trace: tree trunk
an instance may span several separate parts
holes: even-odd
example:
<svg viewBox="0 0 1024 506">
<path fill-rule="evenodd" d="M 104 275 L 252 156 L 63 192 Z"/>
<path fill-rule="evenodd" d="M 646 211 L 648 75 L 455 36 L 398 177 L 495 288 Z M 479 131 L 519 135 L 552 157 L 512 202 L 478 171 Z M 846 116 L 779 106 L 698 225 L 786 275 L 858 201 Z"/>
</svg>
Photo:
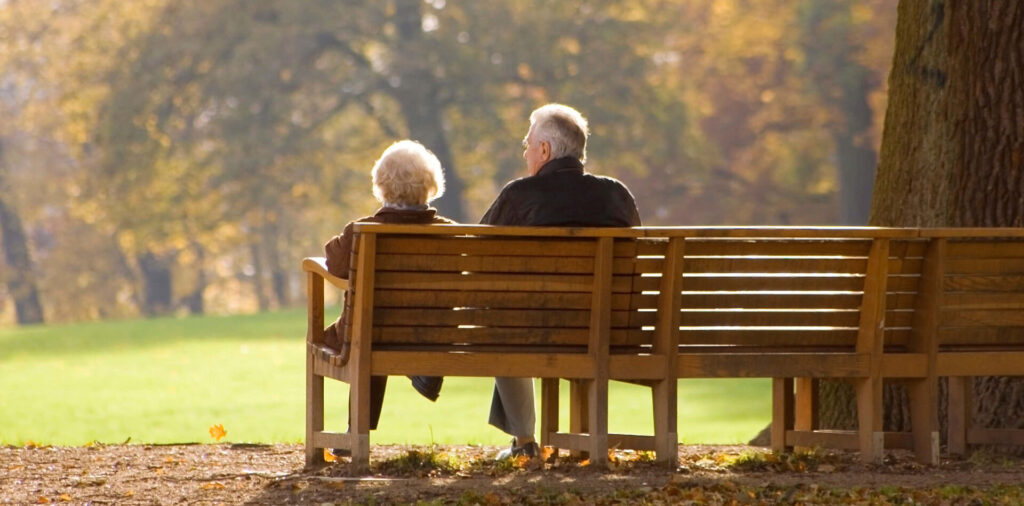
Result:
<svg viewBox="0 0 1024 506">
<path fill-rule="evenodd" d="M 853 75 L 843 82 L 843 95 L 840 103 L 844 121 L 833 130 L 832 134 L 836 144 L 839 174 L 840 222 L 845 225 L 864 225 L 868 222 L 877 157 L 874 149 L 870 144 L 870 133 L 872 113 L 867 100 L 869 89 L 867 70 L 858 66 Z"/>
<path fill-rule="evenodd" d="M 16 319 L 18 324 L 29 324 L 42 323 L 44 319 L 32 262 L 30 256 L 26 237 L 20 216 L 14 207 L 4 196 L 12 194 L 5 181 L 6 170 L 3 139 L 0 139 L 0 243 L 3 247 L 4 260 L 8 267 L 6 279 L 8 292 L 15 302 Z"/>
<path fill-rule="evenodd" d="M 440 80 L 435 76 L 432 61 L 439 58 L 432 58 L 424 40 L 422 26 L 421 0 L 397 0 L 395 8 L 395 19 L 399 38 L 395 55 L 395 65 L 398 79 L 392 90 L 392 94 L 399 103 L 410 137 L 422 143 L 437 156 L 445 170 L 446 186 L 445 194 L 433 204 L 441 214 L 456 221 L 463 222 L 467 220 L 463 203 L 464 184 L 456 171 L 453 158 L 443 124 L 443 108 L 438 95 L 442 88 Z"/>
<path fill-rule="evenodd" d="M 181 300 L 184 305 L 192 315 L 202 315 L 205 311 L 205 305 L 203 296 L 208 282 L 206 272 L 204 267 L 205 253 L 203 246 L 194 241 L 192 248 L 196 257 L 195 261 L 196 271 L 196 279 L 194 289 L 186 296 Z"/>
<path fill-rule="evenodd" d="M 270 308 L 270 301 L 265 289 L 264 284 L 265 269 L 258 239 L 252 242 L 250 247 L 253 269 L 253 286 L 257 299 L 259 312 L 267 312 Z"/>
<path fill-rule="evenodd" d="M 900 0 L 895 55 L 890 78 L 889 101 L 870 223 L 882 226 L 956 226 L 973 227 L 1024 226 L 1024 24 L 1024 3 L 990 0 Z M 979 378 L 975 386 L 974 421 L 986 427 L 1019 427 L 1024 421 L 1023 378 Z M 897 426 L 905 429 L 905 399 L 887 392 L 886 428 Z M 849 410 L 833 409 L 821 417 L 837 423 L 848 418 Z"/>
<path fill-rule="evenodd" d="M 171 312 L 171 304 L 172 300 L 171 293 L 171 255 L 158 255 L 149 251 L 135 257 L 139 264 L 139 269 L 142 273 L 143 296 L 142 301 L 142 313 L 148 316 L 156 316 L 165 315 Z"/>
<path fill-rule="evenodd" d="M 277 221 L 265 227 L 264 240 L 264 246 L 267 256 L 271 279 L 271 287 L 277 308 L 288 307 L 290 303 L 290 296 L 288 284 L 288 274 L 281 261 L 280 246 L 281 248 L 281 226 Z"/>
</svg>

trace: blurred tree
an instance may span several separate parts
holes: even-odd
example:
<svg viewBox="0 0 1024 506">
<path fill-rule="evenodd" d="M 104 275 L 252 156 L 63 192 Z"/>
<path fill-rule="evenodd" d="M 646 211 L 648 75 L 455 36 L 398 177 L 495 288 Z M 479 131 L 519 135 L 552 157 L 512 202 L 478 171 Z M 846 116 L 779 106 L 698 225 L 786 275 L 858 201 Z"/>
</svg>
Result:
<svg viewBox="0 0 1024 506">
<path fill-rule="evenodd" d="M 299 285 L 293 259 L 313 253 L 349 219 L 372 211 L 368 172 L 373 160 L 389 142 L 402 137 L 418 138 L 439 155 L 448 173 L 448 193 L 437 205 L 446 215 L 475 222 L 505 182 L 523 174 L 520 146 L 531 109 L 550 100 L 572 104 L 590 118 L 593 133 L 587 168 L 623 179 L 635 193 L 646 224 L 828 223 L 839 220 L 838 146 L 843 138 L 855 148 L 878 144 L 878 114 L 865 132 L 863 97 L 874 112 L 884 104 L 883 79 L 893 33 L 885 28 L 889 0 L 817 4 L 776 0 L 674 0 L 545 2 L 538 0 L 488 2 L 315 0 L 293 3 L 253 0 L 200 1 L 8 0 L 0 3 L 0 20 L 13 36 L 0 62 L 10 62 L 9 54 L 34 63 L 20 72 L 35 90 L 17 124 L 48 147 L 24 151 L 27 171 L 16 178 L 30 256 L 72 272 L 86 250 L 89 265 L 63 286 L 46 270 L 40 279 L 49 310 L 63 318 L 176 311 L 229 311 L 286 306 Z M 862 73 L 855 79 L 830 79 L 849 63 Z M 847 119 L 846 102 L 857 104 L 861 119 Z M 832 41 L 811 54 L 813 36 Z M 34 245 L 36 234 L 49 242 Z"/>
<path fill-rule="evenodd" d="M 865 39 L 861 35 L 882 10 L 844 0 L 815 0 L 802 3 L 799 8 L 801 17 L 800 46 L 805 55 L 805 70 L 807 77 L 807 87 L 817 95 L 830 114 L 826 124 L 835 147 L 835 163 L 838 175 L 839 212 L 838 223 L 848 225 L 866 225 L 868 218 L 877 157 L 872 129 L 874 116 L 869 101 L 871 91 L 878 87 L 882 76 L 865 65 L 863 58 Z"/>
<path fill-rule="evenodd" d="M 0 244 L 3 248 L 5 262 L 7 266 L 4 276 L 8 291 L 15 304 L 17 323 L 22 324 L 43 323 L 43 313 L 36 281 L 34 266 L 30 256 L 26 236 L 21 218 L 9 197 L 14 194 L 6 182 L 5 138 L 0 135 Z"/>
</svg>

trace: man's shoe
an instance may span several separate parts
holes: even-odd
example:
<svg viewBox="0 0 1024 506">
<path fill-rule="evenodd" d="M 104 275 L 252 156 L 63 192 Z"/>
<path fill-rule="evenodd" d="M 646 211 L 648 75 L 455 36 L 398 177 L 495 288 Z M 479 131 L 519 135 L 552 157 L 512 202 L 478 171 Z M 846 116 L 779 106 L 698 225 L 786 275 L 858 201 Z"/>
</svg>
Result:
<svg viewBox="0 0 1024 506">
<path fill-rule="evenodd" d="M 413 386 L 421 395 L 433 402 L 437 400 L 443 383 L 443 377 L 421 376 L 409 376 Z"/>
<path fill-rule="evenodd" d="M 516 439 L 513 439 L 509 448 L 504 449 L 497 455 L 495 460 L 502 461 L 521 456 L 525 456 L 532 459 L 539 457 L 540 451 L 538 443 L 534 441 L 525 444 L 521 446 L 516 446 Z"/>
</svg>

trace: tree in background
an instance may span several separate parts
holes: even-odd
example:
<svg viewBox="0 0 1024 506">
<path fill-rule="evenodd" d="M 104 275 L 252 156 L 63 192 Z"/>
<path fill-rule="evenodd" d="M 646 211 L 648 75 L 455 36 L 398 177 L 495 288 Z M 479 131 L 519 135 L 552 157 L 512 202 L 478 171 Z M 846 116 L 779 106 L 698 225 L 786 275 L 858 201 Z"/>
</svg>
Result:
<svg viewBox="0 0 1024 506">
<path fill-rule="evenodd" d="M 1024 226 L 1024 5 L 1017 2 L 983 2 L 940 0 L 930 2 L 900 1 L 895 54 L 890 79 L 890 96 L 872 209 L 872 226 L 973 227 Z M 1019 394 L 1024 382 L 1022 378 L 977 378 L 974 417 L 981 426 L 1018 428 L 1024 419 L 1024 397 Z M 849 426 L 853 409 L 846 392 L 822 391 L 822 398 L 838 401 L 823 407 L 822 422 L 831 425 Z M 908 430 L 907 402 L 896 389 L 886 388 L 886 430 Z"/>
<path fill-rule="evenodd" d="M 46 141 L 46 150 L 18 149 L 25 168 L 13 181 L 31 257 L 47 266 L 38 279 L 47 311 L 56 320 L 180 312 L 237 312 L 286 306 L 300 285 L 294 260 L 313 253 L 350 218 L 373 211 L 367 171 L 382 149 L 399 137 L 417 137 L 441 156 L 450 179 L 448 195 L 438 203 L 444 213 L 473 223 L 507 181 L 522 175 L 521 141 L 530 109 L 549 101 L 570 103 L 590 117 L 593 132 L 588 167 L 624 180 L 636 194 L 646 224 L 819 224 L 839 221 L 842 187 L 837 171 L 844 145 L 875 148 L 879 120 L 875 114 L 866 133 L 863 119 L 849 120 L 845 103 L 880 108 L 891 37 L 891 0 L 826 4 L 756 0 L 542 2 L 344 1 L 273 2 L 268 0 L 224 1 L 9 0 L 0 4 L 0 29 L 36 43 L 11 46 L 37 64 L 23 74 L 38 91 L 26 105 L 35 113 L 18 117 L 18 127 Z M 825 80 L 848 63 L 856 68 L 855 79 Z"/>
</svg>

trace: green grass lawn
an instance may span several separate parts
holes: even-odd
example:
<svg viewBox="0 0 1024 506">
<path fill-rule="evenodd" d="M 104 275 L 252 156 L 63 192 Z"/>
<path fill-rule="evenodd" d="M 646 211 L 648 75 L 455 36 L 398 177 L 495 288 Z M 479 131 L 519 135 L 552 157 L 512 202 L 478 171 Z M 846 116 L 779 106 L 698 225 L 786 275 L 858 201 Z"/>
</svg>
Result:
<svg viewBox="0 0 1024 506">
<path fill-rule="evenodd" d="M 0 444 L 22 445 L 29 441 L 41 444 L 79 445 L 94 441 L 114 444 L 129 440 L 139 443 L 213 442 L 207 429 L 214 424 L 223 424 L 230 442 L 300 442 L 304 436 L 304 311 L 223 317 L 173 318 L 0 329 Z M 506 444 L 507 436 L 486 424 L 492 386 L 490 378 L 447 378 L 440 399 L 434 404 L 420 397 L 403 376 L 390 379 L 379 430 L 370 437 L 374 443 Z M 682 443 L 734 443 L 747 441 L 768 423 L 770 415 L 769 380 L 682 380 L 679 385 L 679 436 Z M 650 389 L 614 382 L 611 388 L 609 429 L 614 432 L 652 433 Z M 327 429 L 345 430 L 346 385 L 328 380 L 326 390 L 328 398 Z M 567 425 L 567 383 L 563 381 L 562 424 Z"/>
</svg>

